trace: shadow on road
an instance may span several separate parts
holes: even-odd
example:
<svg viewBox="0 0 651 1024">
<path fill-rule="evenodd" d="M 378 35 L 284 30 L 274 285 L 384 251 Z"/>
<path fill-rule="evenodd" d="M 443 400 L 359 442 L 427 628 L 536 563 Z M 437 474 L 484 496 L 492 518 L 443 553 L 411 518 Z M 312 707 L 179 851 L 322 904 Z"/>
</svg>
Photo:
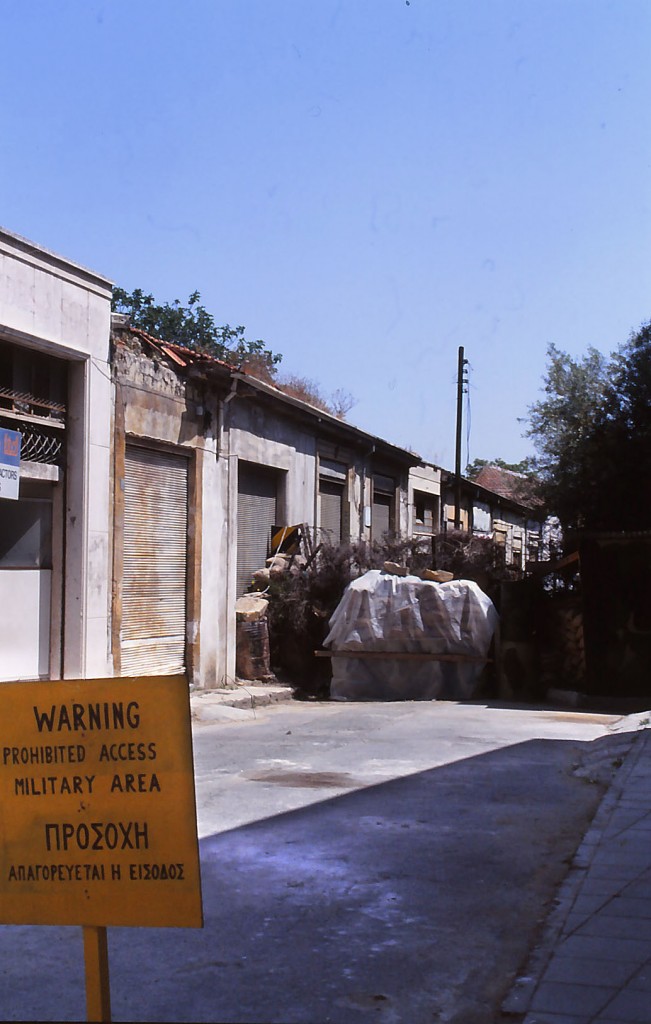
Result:
<svg viewBox="0 0 651 1024">
<path fill-rule="evenodd" d="M 366 788 L 332 795 L 331 788 L 348 784 L 336 774 L 250 777 L 250 787 L 313 786 L 323 789 L 322 801 L 203 839 L 201 845 L 205 929 L 110 929 L 109 936 L 114 1020 L 244 1022 L 382 1022 L 491 1024 L 501 997 L 525 957 L 598 802 L 603 788 L 573 771 L 582 758 L 597 771 L 619 760 L 631 734 L 584 742 L 537 739 Z M 1 928 L 0 1016 L 5 1019 L 84 1019 L 81 930 L 70 928 Z"/>
</svg>

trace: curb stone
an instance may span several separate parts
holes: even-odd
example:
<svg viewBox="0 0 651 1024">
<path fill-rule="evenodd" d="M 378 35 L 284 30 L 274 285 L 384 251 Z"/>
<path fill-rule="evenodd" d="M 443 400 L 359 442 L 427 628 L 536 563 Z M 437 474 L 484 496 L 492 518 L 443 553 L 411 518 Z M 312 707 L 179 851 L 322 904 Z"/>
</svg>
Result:
<svg viewBox="0 0 651 1024">
<path fill-rule="evenodd" d="M 209 713 L 204 719 L 202 711 L 209 712 L 211 708 L 224 707 L 247 710 L 276 703 L 293 700 L 294 689 L 287 685 L 252 684 L 248 685 L 239 682 L 236 687 L 208 690 L 193 691 L 190 696 L 191 711 L 193 721 L 199 723 L 210 720 Z"/>
</svg>

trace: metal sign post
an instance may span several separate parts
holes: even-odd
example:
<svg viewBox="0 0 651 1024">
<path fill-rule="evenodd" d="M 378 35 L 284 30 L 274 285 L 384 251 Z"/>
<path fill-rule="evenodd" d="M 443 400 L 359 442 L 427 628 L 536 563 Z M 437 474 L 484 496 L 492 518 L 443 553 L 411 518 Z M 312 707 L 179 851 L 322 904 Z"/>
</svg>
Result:
<svg viewBox="0 0 651 1024">
<path fill-rule="evenodd" d="M 111 1021 L 109 969 L 107 938 L 107 931 L 105 927 L 83 927 L 85 968 L 87 1021 L 104 1023 Z"/>
<path fill-rule="evenodd" d="M 0 715 L 3 725 L 0 747 L 0 923 L 78 925 L 83 927 L 88 1020 L 111 1020 L 106 926 L 203 927 L 188 686 L 184 676 L 2 684 L 0 688 Z"/>
</svg>

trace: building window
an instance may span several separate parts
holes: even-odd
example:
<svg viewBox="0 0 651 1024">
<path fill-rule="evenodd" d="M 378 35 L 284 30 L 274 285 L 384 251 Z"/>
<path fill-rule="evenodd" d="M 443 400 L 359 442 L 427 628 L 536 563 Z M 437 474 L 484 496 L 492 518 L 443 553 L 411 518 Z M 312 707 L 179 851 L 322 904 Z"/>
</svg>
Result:
<svg viewBox="0 0 651 1024">
<path fill-rule="evenodd" d="M 48 500 L 26 500 L 10 501 L 0 501 L 0 569 L 50 569 L 52 565 L 52 502 Z"/>
<path fill-rule="evenodd" d="M 502 566 L 506 566 L 507 531 L 503 529 L 495 528 L 493 536 L 494 542 L 496 546 L 496 564 Z"/>
<path fill-rule="evenodd" d="M 438 497 L 425 492 L 414 491 L 413 520 L 413 534 L 432 536 L 437 531 L 438 515 Z"/>
<path fill-rule="evenodd" d="M 373 490 L 371 535 L 373 540 L 381 540 L 384 535 L 395 531 L 395 498 L 396 484 L 394 479 L 380 474 L 373 474 Z"/>
<path fill-rule="evenodd" d="M 522 537 L 518 535 L 514 535 L 512 540 L 511 563 L 513 567 L 520 568 L 522 567 L 522 560 L 523 546 Z"/>
<path fill-rule="evenodd" d="M 238 523 L 237 546 L 237 597 L 241 596 L 250 588 L 254 571 L 264 568 L 268 554 L 273 527 L 278 524 L 281 511 L 279 502 L 280 474 L 269 467 L 250 464 L 240 461 L 238 476 Z"/>
<path fill-rule="evenodd" d="M 9 429 L 18 430 L 22 435 L 21 460 L 63 466 L 65 461 L 64 441 L 65 437 L 67 367 L 65 361 L 34 351 L 19 348 L 0 340 L 0 425 Z"/>
<path fill-rule="evenodd" d="M 320 527 L 325 540 L 330 544 L 336 546 L 342 542 L 342 534 L 344 499 L 344 484 L 334 480 L 321 478 L 319 482 L 320 512 Z"/>
<path fill-rule="evenodd" d="M 344 463 L 320 456 L 319 461 L 319 503 L 318 524 L 323 538 L 326 542 L 335 546 L 340 544 L 348 536 L 345 524 L 347 514 L 346 485 L 348 466 Z"/>
</svg>

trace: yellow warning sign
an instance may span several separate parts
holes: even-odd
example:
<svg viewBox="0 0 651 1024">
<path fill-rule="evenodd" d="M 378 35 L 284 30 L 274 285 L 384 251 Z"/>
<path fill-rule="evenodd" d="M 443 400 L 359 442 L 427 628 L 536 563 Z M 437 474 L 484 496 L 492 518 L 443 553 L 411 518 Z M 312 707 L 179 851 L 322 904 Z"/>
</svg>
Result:
<svg viewBox="0 0 651 1024">
<path fill-rule="evenodd" d="M 184 676 L 0 684 L 0 922 L 8 924 L 53 924 L 94 926 L 202 926 L 202 913 L 188 686 Z"/>
</svg>

